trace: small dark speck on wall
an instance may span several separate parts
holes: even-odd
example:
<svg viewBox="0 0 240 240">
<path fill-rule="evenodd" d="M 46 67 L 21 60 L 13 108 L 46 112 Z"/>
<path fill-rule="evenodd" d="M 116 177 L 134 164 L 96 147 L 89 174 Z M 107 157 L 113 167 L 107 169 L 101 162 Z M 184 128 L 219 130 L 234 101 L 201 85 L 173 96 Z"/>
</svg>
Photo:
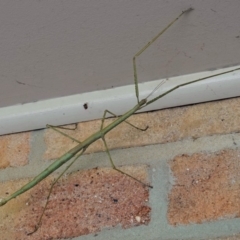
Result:
<svg viewBox="0 0 240 240">
<path fill-rule="evenodd" d="M 24 83 L 16 80 L 17 83 L 23 85 L 27 85 Z"/>
<path fill-rule="evenodd" d="M 88 103 L 84 103 L 84 104 L 83 106 L 86 111 L 88 108 Z"/>
</svg>

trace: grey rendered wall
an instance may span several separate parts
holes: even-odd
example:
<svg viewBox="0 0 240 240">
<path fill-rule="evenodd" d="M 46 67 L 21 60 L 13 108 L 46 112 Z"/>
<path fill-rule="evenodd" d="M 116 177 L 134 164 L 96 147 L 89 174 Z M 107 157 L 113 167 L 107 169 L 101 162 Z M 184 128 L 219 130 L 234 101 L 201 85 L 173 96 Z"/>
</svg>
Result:
<svg viewBox="0 0 240 240">
<path fill-rule="evenodd" d="M 133 83 L 132 64 L 131 60 L 134 54 L 183 10 L 193 6 L 194 11 L 180 19 L 151 49 L 139 59 L 139 73 L 141 82 L 167 77 L 236 65 L 240 63 L 240 30 L 239 26 L 240 18 L 239 12 L 240 4 L 239 0 L 205 0 L 201 1 L 195 0 L 157 0 L 147 1 L 143 0 L 121 1 L 114 0 L 88 1 L 60 1 L 56 0 L 48 1 L 25 0 L 21 1 L 0 1 L 0 107 L 2 107 L 92 91 L 101 90 Z"/>
</svg>

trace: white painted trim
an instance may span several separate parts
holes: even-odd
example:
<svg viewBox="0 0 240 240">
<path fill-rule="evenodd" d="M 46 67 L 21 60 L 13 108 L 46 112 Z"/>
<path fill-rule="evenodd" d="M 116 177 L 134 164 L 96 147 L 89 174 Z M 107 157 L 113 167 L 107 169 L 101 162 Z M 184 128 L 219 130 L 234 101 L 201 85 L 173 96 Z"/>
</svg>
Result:
<svg viewBox="0 0 240 240">
<path fill-rule="evenodd" d="M 47 100 L 19 105 L 12 106 L 0 109 L 0 135 L 31 130 L 44 128 L 46 124 L 61 125 L 102 118 L 104 110 L 107 109 L 119 115 L 124 113 L 136 104 L 136 99 L 134 89 L 134 85 L 125 86 L 106 90 L 75 95 Z M 173 92 L 143 109 L 141 111 L 147 111 L 203 102 L 240 96 L 240 70 L 208 79 L 197 83 L 188 85 Z M 156 95 L 166 91 L 170 88 L 178 84 L 232 69 L 239 68 L 240 66 L 233 67 L 209 72 L 205 72 L 172 78 L 167 80 L 155 94 Z M 141 98 L 146 97 L 158 84 L 160 80 L 139 84 Z M 83 105 L 88 102 L 88 109 L 84 109 Z"/>
</svg>

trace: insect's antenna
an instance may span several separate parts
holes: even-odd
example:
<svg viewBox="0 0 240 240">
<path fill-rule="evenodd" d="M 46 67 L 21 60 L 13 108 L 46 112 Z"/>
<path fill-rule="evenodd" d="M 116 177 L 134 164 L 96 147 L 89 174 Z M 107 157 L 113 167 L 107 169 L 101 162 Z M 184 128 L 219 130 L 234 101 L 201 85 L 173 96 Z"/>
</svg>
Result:
<svg viewBox="0 0 240 240">
<path fill-rule="evenodd" d="M 193 10 L 193 8 L 189 8 L 188 10 L 182 11 L 182 13 L 176 18 L 166 27 L 159 33 L 150 41 L 138 52 L 134 55 L 133 60 L 133 65 L 134 77 L 135 91 L 138 104 L 139 102 L 139 95 L 138 80 L 137 71 L 136 62 L 136 58 L 139 56 L 153 43 L 172 25 L 185 13 L 189 12 Z"/>
<path fill-rule="evenodd" d="M 157 91 L 166 81 L 166 79 L 164 80 L 162 80 L 151 92 L 145 99 L 147 99 Z"/>
</svg>

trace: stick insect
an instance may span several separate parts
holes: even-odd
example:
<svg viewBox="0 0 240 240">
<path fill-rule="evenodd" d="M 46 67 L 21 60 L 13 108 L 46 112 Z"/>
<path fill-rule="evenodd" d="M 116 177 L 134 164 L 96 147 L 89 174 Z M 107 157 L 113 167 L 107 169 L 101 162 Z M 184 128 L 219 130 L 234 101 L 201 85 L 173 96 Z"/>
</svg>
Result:
<svg viewBox="0 0 240 240">
<path fill-rule="evenodd" d="M 121 116 L 118 116 L 111 112 L 105 109 L 103 116 L 100 129 L 99 131 L 90 136 L 82 142 L 72 138 L 70 138 L 79 144 L 73 148 L 53 162 L 51 165 L 38 175 L 32 180 L 21 188 L 9 196 L 3 199 L 0 199 L 0 206 L 4 205 L 14 198 L 22 194 L 32 188 L 64 164 L 70 160 L 73 160 L 66 168 L 57 178 L 52 184 L 47 197 L 45 207 L 33 232 L 29 233 L 29 235 L 33 233 L 38 229 L 41 224 L 42 219 L 43 215 L 48 203 L 50 195 L 55 184 L 59 179 L 81 155 L 85 152 L 88 147 L 98 139 L 102 139 L 108 156 L 109 157 L 112 168 L 119 172 L 128 176 L 139 182 L 145 186 L 152 188 L 152 186 L 148 184 L 144 183 L 140 181 L 134 177 L 122 171 L 115 166 L 110 154 L 105 138 L 105 135 L 110 131 L 119 125 L 120 123 L 125 122 L 135 128 L 139 130 L 145 131 L 148 127 L 142 129 L 135 126 L 126 120 L 139 110 L 152 103 L 156 101 L 177 89 L 185 86 L 191 84 L 213 77 L 223 74 L 229 73 L 240 69 L 238 68 L 222 73 L 217 74 L 195 80 L 185 83 L 177 85 L 164 93 L 150 100 L 147 99 L 159 88 L 160 84 L 145 98 L 141 100 L 139 98 L 138 79 L 137 72 L 136 59 L 166 31 L 169 28 L 184 14 L 189 12 L 194 9 L 190 8 L 180 13 L 167 27 L 166 27 L 159 33 L 150 41 L 138 52 L 134 55 L 133 60 L 133 67 L 134 77 L 135 91 L 137 103 L 134 107 Z M 107 126 L 104 127 L 104 121 L 108 113 L 117 119 Z M 48 126 L 61 133 L 66 135 L 60 131 L 53 126 Z"/>
</svg>

